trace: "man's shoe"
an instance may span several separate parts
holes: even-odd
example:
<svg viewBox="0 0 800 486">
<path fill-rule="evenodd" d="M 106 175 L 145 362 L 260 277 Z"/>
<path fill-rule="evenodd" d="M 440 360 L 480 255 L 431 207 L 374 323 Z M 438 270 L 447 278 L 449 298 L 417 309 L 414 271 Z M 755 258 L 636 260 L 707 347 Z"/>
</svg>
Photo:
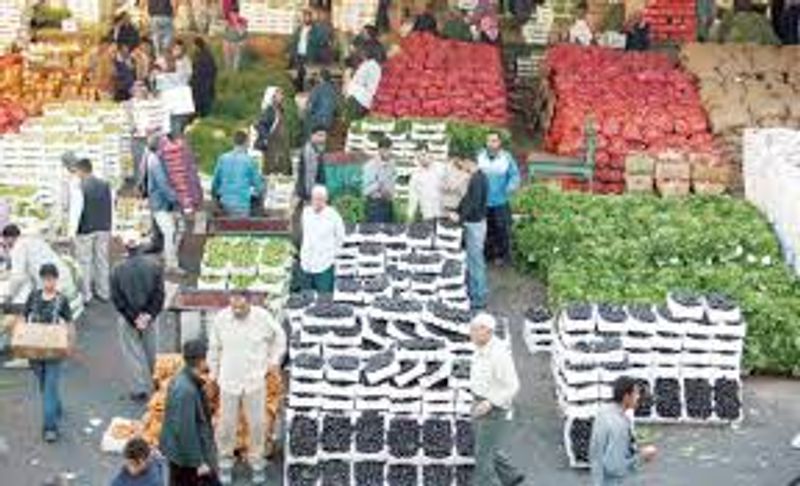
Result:
<svg viewBox="0 0 800 486">
<path fill-rule="evenodd" d="M 143 403 L 147 402 L 149 398 L 149 394 L 144 392 L 134 392 L 129 395 L 130 400 L 139 403 Z"/>
<path fill-rule="evenodd" d="M 793 439 L 791 442 L 791 446 L 796 449 L 800 449 L 800 434 L 797 434 Z"/>
<path fill-rule="evenodd" d="M 220 484 L 224 485 L 228 485 L 232 484 L 233 480 L 232 471 L 232 466 L 221 466 L 219 473 L 219 480 Z"/>
<path fill-rule="evenodd" d="M 48 443 L 55 443 L 58 439 L 58 432 L 53 430 L 48 430 L 44 432 L 43 437 L 45 442 Z"/>
<path fill-rule="evenodd" d="M 523 484 L 525 480 L 525 476 L 521 474 L 520 475 L 511 480 L 508 484 L 508 486 L 519 486 Z"/>
</svg>

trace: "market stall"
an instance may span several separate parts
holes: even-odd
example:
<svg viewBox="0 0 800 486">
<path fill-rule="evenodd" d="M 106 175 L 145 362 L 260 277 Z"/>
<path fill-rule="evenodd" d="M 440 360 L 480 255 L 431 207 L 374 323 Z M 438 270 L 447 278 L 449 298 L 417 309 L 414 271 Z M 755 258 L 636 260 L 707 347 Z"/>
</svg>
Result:
<svg viewBox="0 0 800 486">
<path fill-rule="evenodd" d="M 471 345 L 468 335 L 471 316 L 464 287 L 464 254 L 460 249 L 460 228 L 446 224 L 401 226 L 364 224 L 351 229 L 336 262 L 337 281 L 332 301 L 312 294 L 295 294 L 287 302 L 287 314 L 292 328 L 284 485 L 314 484 L 321 479 L 324 484 L 418 484 L 433 481 L 437 484 L 470 484 L 474 439 L 470 417 L 472 397 L 468 390 Z M 497 329 L 498 339 L 508 341 L 508 328 L 502 325 Z"/>
<path fill-rule="evenodd" d="M 633 152 L 646 152 L 657 155 L 668 150 L 686 155 L 716 153 L 700 99 L 691 77 L 675 67 L 674 63 L 665 55 L 652 53 L 626 53 L 604 48 L 560 45 L 549 49 L 545 60 L 548 72 L 545 98 L 550 101 L 543 117 L 546 128 L 545 149 L 559 155 L 576 155 L 584 149 L 584 128 L 589 118 L 597 128 L 596 191 L 604 193 L 620 193 L 624 191 L 625 156 Z"/>
</svg>

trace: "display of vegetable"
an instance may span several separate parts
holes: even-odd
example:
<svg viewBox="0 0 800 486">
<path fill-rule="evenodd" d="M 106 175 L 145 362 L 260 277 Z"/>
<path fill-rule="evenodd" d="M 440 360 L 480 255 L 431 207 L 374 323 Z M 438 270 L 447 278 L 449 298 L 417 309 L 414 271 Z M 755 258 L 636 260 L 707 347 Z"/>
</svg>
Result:
<svg viewBox="0 0 800 486">
<path fill-rule="evenodd" d="M 427 33 L 413 33 L 401 42 L 401 52 L 388 60 L 384 65 L 380 83 L 374 102 L 373 113 L 395 117 L 421 117 L 450 118 L 494 125 L 504 125 L 508 119 L 506 92 L 499 48 L 490 45 L 442 39 Z"/>
<path fill-rule="evenodd" d="M 24 121 L 27 117 L 27 114 L 24 108 L 11 100 L 0 98 L 0 133 L 17 132 Z"/>
<path fill-rule="evenodd" d="M 569 302 L 649 303 L 660 304 L 671 290 L 685 288 L 701 292 L 723 292 L 741 305 L 748 327 L 745 349 L 744 367 L 757 372 L 796 374 L 800 372 L 800 282 L 783 263 L 778 243 L 768 223 L 753 206 L 742 200 L 721 196 L 698 196 L 681 199 L 660 199 L 652 197 L 628 195 L 611 197 L 587 194 L 558 192 L 544 187 L 535 186 L 521 192 L 515 201 L 515 210 L 520 216 L 513 232 L 518 263 L 547 282 L 550 303 L 556 307 Z"/>
<path fill-rule="evenodd" d="M 654 53 L 632 53 L 597 47 L 584 47 L 572 45 L 558 45 L 548 50 L 545 59 L 546 70 L 549 74 L 549 85 L 555 109 L 548 125 L 545 141 L 546 150 L 559 154 L 572 156 L 581 155 L 585 149 L 584 133 L 587 122 L 591 122 L 596 132 L 596 155 L 595 188 L 602 193 L 621 193 L 624 189 L 624 159 L 629 153 L 646 151 L 658 154 L 670 149 L 686 153 L 707 153 L 715 152 L 705 113 L 691 77 L 678 69 L 666 55 Z"/>
</svg>

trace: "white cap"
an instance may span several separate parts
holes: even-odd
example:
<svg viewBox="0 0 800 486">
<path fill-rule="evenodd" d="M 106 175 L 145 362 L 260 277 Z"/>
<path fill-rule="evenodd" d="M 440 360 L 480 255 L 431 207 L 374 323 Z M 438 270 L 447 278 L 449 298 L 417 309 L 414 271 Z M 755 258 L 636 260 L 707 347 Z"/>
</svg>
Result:
<svg viewBox="0 0 800 486">
<path fill-rule="evenodd" d="M 472 326 L 476 326 L 485 327 L 493 331 L 496 326 L 496 319 L 492 315 L 485 312 L 481 312 L 474 317 L 471 323 Z"/>
</svg>

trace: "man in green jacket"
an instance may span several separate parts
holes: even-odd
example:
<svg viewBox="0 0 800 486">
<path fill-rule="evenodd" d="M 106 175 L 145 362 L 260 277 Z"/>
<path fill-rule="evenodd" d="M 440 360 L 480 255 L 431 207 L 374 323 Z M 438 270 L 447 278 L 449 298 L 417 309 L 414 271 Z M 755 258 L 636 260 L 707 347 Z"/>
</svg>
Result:
<svg viewBox="0 0 800 486">
<path fill-rule="evenodd" d="M 211 420 L 212 416 L 210 406 L 203 391 L 203 381 L 200 374 L 202 369 L 206 369 L 206 344 L 200 340 L 190 340 L 183 345 L 184 368 L 174 377 L 168 389 L 163 425 L 160 438 L 160 449 L 169 462 L 169 486 L 184 486 L 198 484 L 202 477 L 207 476 L 211 481 L 211 485 L 215 482 L 218 468 L 216 448 Z"/>
</svg>

